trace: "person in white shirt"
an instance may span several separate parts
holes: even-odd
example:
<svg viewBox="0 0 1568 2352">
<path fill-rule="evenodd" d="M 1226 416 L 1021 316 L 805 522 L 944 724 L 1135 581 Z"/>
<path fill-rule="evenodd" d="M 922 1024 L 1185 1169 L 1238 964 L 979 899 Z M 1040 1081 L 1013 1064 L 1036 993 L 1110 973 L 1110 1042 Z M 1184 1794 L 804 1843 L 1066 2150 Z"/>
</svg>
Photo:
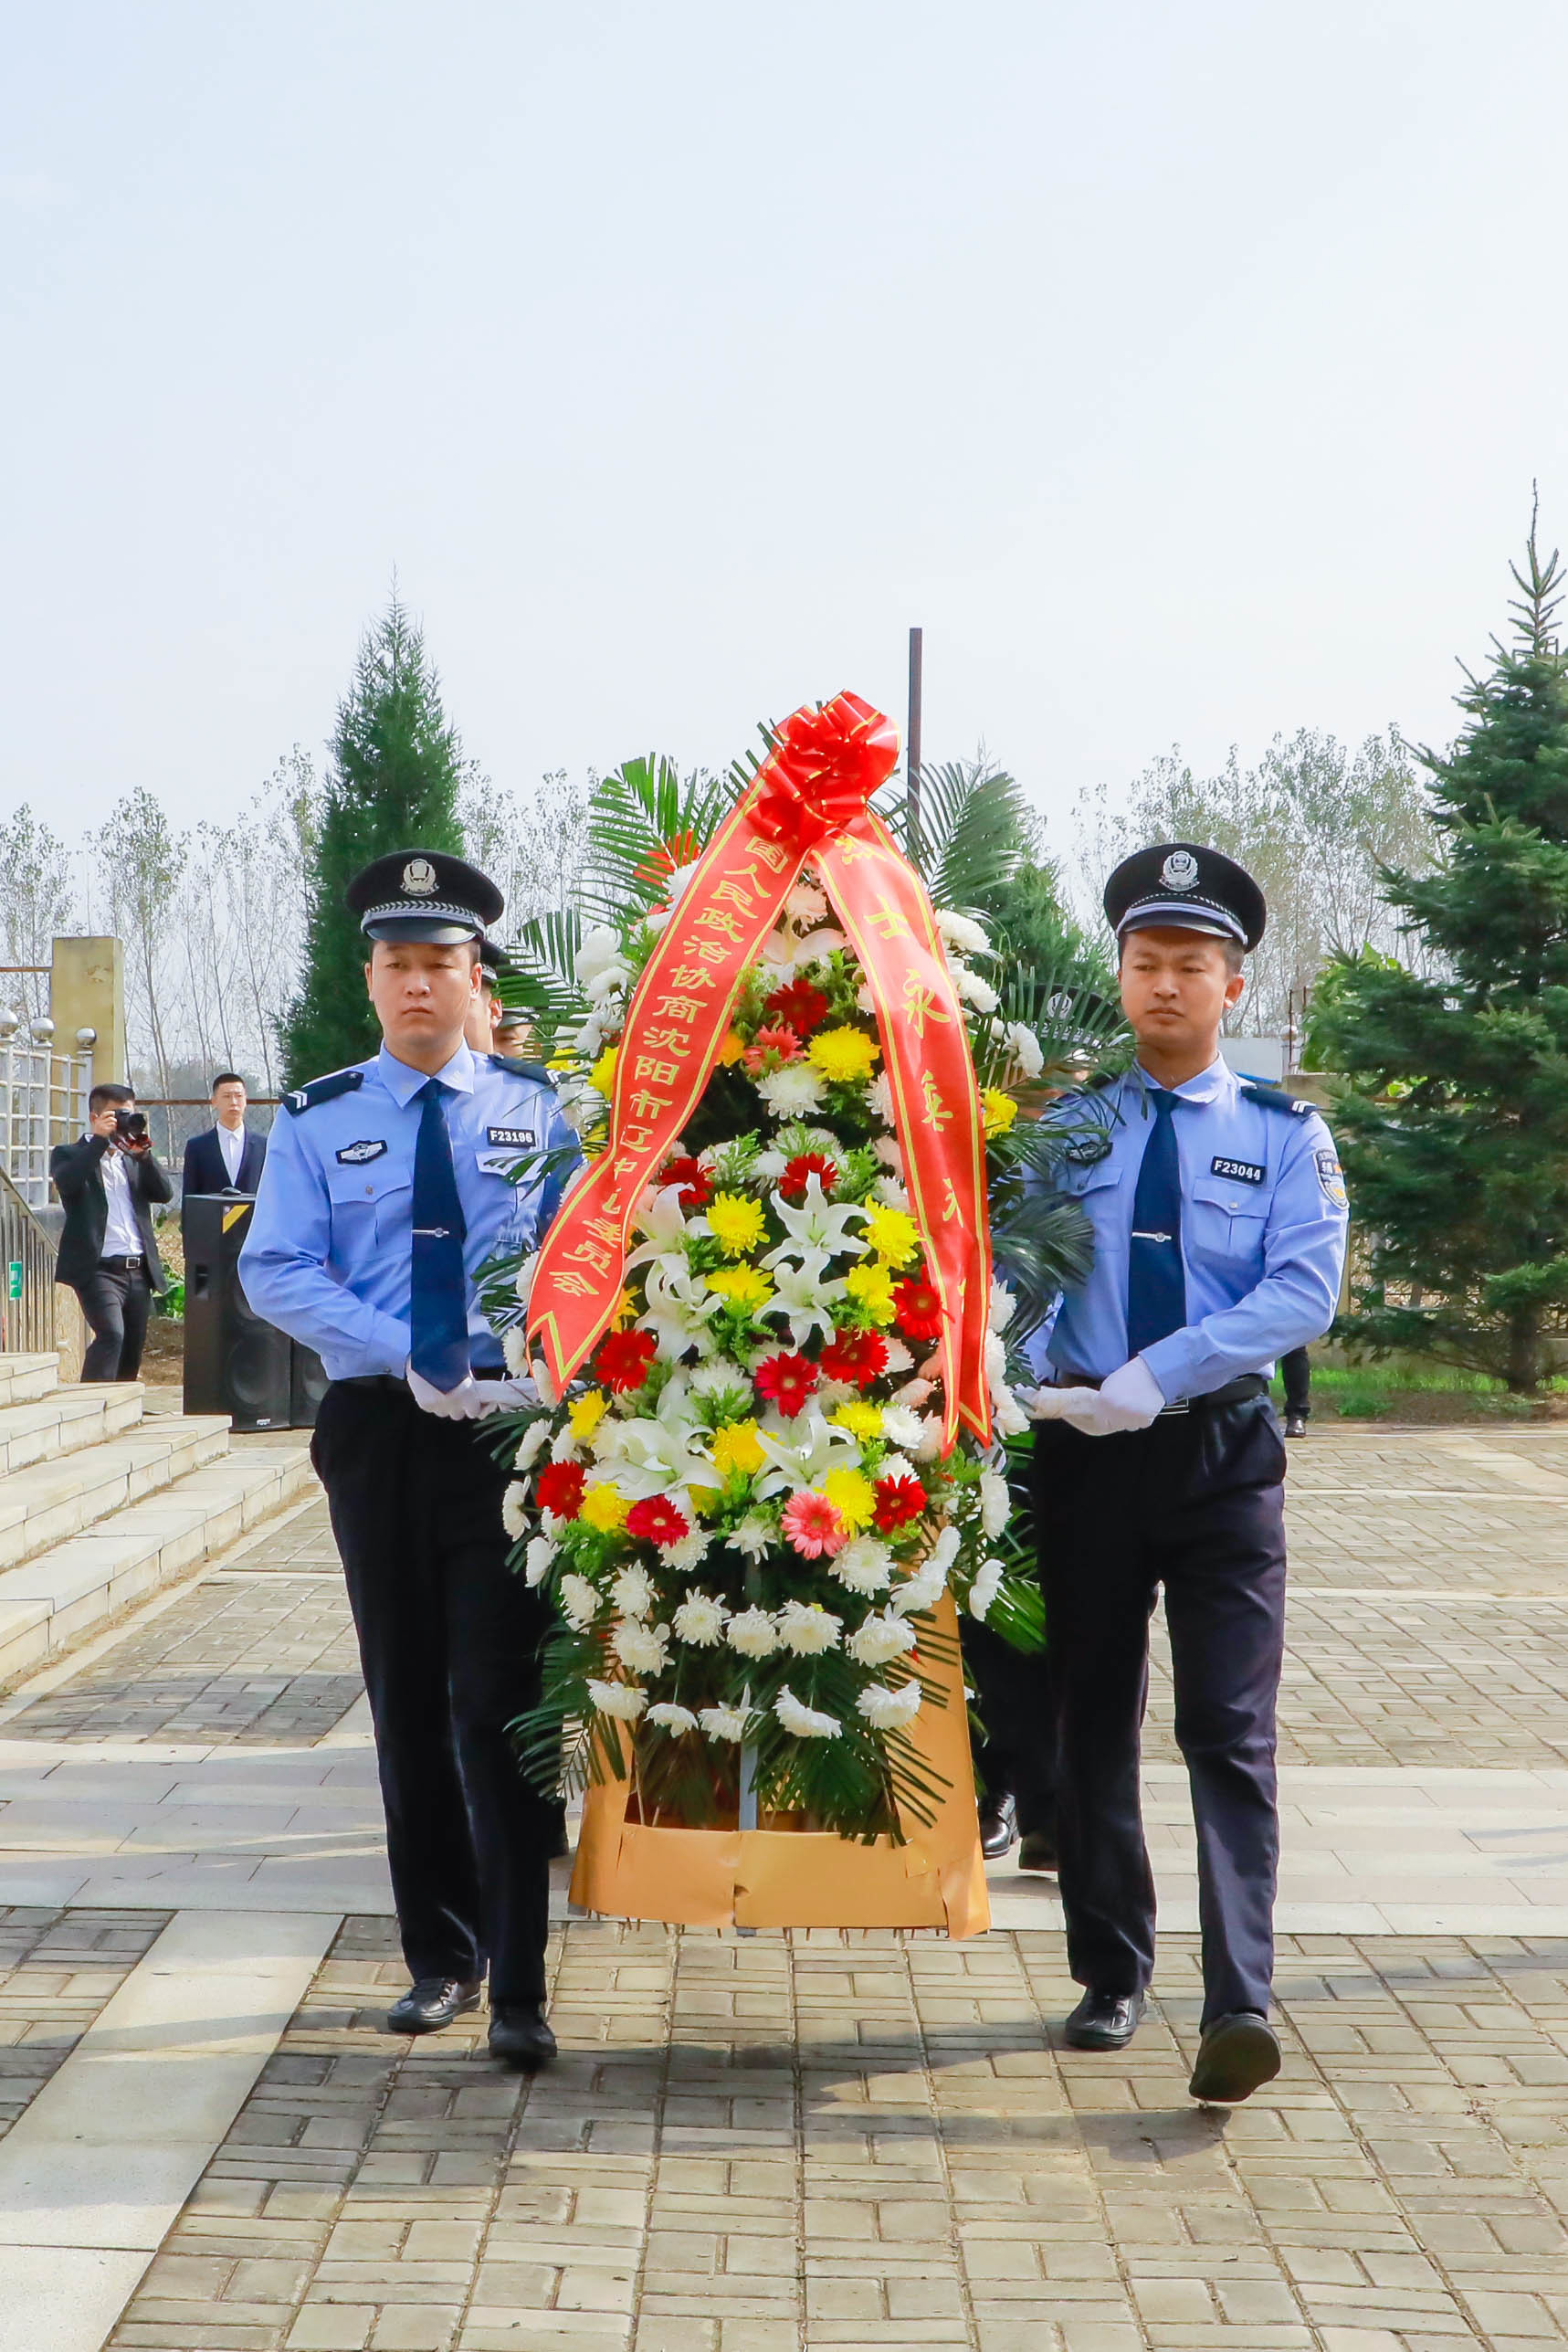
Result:
<svg viewBox="0 0 1568 2352">
<path fill-rule="evenodd" d="M 133 1381 L 139 1374 L 152 1296 L 166 1284 L 153 1233 L 151 1207 L 172 1199 L 171 1182 L 153 1156 L 145 1122 L 129 1085 L 103 1081 L 89 1092 L 88 1131 L 77 1144 L 57 1145 L 50 1155 L 50 1176 L 67 1214 L 56 1261 L 56 1279 L 75 1289 L 93 1336 L 82 1360 L 83 1381 Z"/>
<path fill-rule="evenodd" d="M 183 1197 L 226 1192 L 257 1193 L 266 1153 L 266 1138 L 245 1126 L 247 1095 L 245 1080 L 237 1073 L 227 1070 L 216 1076 L 210 1088 L 215 1126 L 190 1138 L 185 1146 L 183 1176 Z"/>
</svg>

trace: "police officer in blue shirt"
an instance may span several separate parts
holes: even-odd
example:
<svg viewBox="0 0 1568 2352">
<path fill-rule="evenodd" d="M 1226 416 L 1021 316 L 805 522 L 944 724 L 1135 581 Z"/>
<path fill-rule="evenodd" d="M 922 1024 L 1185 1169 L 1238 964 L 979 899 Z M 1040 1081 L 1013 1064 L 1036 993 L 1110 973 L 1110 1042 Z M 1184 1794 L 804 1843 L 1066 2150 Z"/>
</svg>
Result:
<svg viewBox="0 0 1568 2352">
<path fill-rule="evenodd" d="M 1317 1113 L 1278 1090 L 1237 1078 L 1219 1053 L 1220 1022 L 1244 991 L 1243 962 L 1267 921 L 1263 892 L 1240 865 L 1200 844 L 1169 843 L 1138 852 L 1106 884 L 1105 910 L 1119 940 L 1121 999 L 1137 1043 L 1136 1065 L 1115 1084 L 1053 1108 L 1070 1131 L 1058 1183 L 1081 1202 L 1094 1231 L 1092 1271 L 1061 1299 L 1038 1363 L 1036 1503 L 1056 1720 L 1057 1833 L 1070 1969 L 1086 1992 L 1065 2027 L 1070 2046 L 1116 2050 L 1134 2035 L 1153 1969 L 1155 1900 L 1141 1815 L 1138 1746 L 1147 1690 L 1149 1619 L 1162 1585 L 1173 1664 L 1175 1734 L 1188 1768 L 1197 1839 L 1205 1999 L 1192 2095 L 1224 2104 L 1244 2098 L 1279 2071 L 1279 2047 L 1268 2021 L 1278 1851 L 1275 1753 L 1285 1604 L 1284 1448 L 1267 1387 L 1275 1357 L 1325 1331 L 1335 1311 L 1346 1241 L 1346 1195 L 1331 1136 Z"/>
<path fill-rule="evenodd" d="M 479 1303 L 475 1280 L 491 1257 L 538 1244 L 577 1149 L 544 1071 L 471 1051 L 463 1032 L 479 985 L 479 939 L 502 912 L 501 895 L 483 874 L 454 856 L 410 849 L 380 859 L 358 874 L 345 894 L 369 941 L 367 985 L 384 1038 L 375 1059 L 318 1080 L 284 1098 L 239 1269 L 256 1311 L 320 1353 L 329 1377 L 311 1445 L 345 1571 L 374 1726 L 394 1894 L 412 1987 L 388 2015 L 393 2031 L 428 2032 L 476 2006 L 489 1967 L 491 2053 L 531 2070 L 555 2050 L 544 2009 L 549 1859 L 559 1837 L 559 1814 L 520 1773 L 507 1727 L 536 1698 L 543 1607 L 510 1567 L 500 1511 L 506 1479 L 482 1423 L 526 1386 L 507 1380 L 502 1345 Z M 513 1185 L 519 1160 L 542 1150 L 560 1154 L 555 1173 Z"/>
</svg>

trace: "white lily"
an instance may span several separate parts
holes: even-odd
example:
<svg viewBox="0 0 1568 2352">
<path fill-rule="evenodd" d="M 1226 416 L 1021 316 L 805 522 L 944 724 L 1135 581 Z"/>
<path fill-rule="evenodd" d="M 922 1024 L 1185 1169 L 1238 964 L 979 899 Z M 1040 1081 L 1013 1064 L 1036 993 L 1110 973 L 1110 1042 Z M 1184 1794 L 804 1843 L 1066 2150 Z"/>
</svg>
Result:
<svg viewBox="0 0 1568 2352">
<path fill-rule="evenodd" d="M 648 1264 L 644 1282 L 645 1310 L 639 1324 L 655 1334 L 662 1356 L 677 1357 L 694 1343 L 701 1347 L 707 1340 L 707 1323 L 718 1313 L 722 1303 L 718 1294 L 708 1292 L 701 1277 L 694 1273 L 683 1257 L 659 1256 Z"/>
<path fill-rule="evenodd" d="M 830 1203 L 825 1196 L 819 1176 L 812 1173 L 799 1205 L 791 1203 L 777 1190 L 772 1196 L 773 1210 L 785 1229 L 786 1239 L 759 1261 L 767 1270 L 795 1260 L 819 1273 L 837 1257 L 863 1255 L 869 1244 L 850 1230 L 850 1219 L 864 1219 L 866 1212 L 861 1205 Z"/>
<path fill-rule="evenodd" d="M 637 1203 L 635 1219 L 637 1229 L 651 1238 L 628 1253 L 625 1264 L 626 1272 L 653 1260 L 678 1269 L 686 1269 L 688 1262 L 682 1242 L 686 1228 L 678 1185 L 646 1190 Z"/>
<path fill-rule="evenodd" d="M 630 1500 L 638 1500 L 680 1487 L 715 1488 L 722 1483 L 716 1470 L 700 1450 L 707 1433 L 689 1418 L 689 1390 L 686 1377 L 679 1373 L 668 1383 L 653 1416 L 620 1420 L 615 1480 L 619 1491 Z"/>
<path fill-rule="evenodd" d="M 856 1468 L 861 1461 L 861 1449 L 848 1431 L 829 1424 L 813 1408 L 804 1415 L 804 1429 L 796 1422 L 792 1436 L 775 1435 L 763 1427 L 758 1429 L 758 1441 L 772 1467 L 763 1471 L 755 1481 L 754 1491 L 761 1499 L 788 1490 L 820 1489 L 826 1475 L 833 1470 Z"/>
<path fill-rule="evenodd" d="M 821 1280 L 821 1267 L 809 1264 L 800 1266 L 783 1264 L 771 1269 L 775 1295 L 761 1312 L 763 1315 L 786 1314 L 795 1347 L 799 1348 L 814 1329 L 829 1338 L 837 1320 L 836 1310 L 847 1294 L 842 1280 Z"/>
</svg>

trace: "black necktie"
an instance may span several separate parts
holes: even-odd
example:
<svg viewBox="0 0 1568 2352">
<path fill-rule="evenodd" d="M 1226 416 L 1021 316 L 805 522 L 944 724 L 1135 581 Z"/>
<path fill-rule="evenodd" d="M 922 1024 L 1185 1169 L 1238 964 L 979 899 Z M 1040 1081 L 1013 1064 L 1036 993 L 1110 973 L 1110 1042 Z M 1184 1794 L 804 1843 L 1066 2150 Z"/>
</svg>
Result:
<svg viewBox="0 0 1568 2352">
<path fill-rule="evenodd" d="M 411 1366 L 440 1391 L 450 1392 L 468 1375 L 468 1293 L 463 1252 L 466 1225 L 458 1189 L 444 1107 L 444 1089 L 439 1080 L 429 1079 L 416 1097 L 422 1104 L 415 1159 L 412 1205 Z"/>
<path fill-rule="evenodd" d="M 1129 1254 L 1127 1313 L 1128 1354 L 1131 1357 L 1184 1325 L 1187 1318 L 1182 1248 L 1180 1165 L 1172 1113 L 1177 1097 L 1164 1090 L 1150 1089 L 1148 1099 L 1154 1108 L 1154 1120 L 1137 1177 Z"/>
</svg>

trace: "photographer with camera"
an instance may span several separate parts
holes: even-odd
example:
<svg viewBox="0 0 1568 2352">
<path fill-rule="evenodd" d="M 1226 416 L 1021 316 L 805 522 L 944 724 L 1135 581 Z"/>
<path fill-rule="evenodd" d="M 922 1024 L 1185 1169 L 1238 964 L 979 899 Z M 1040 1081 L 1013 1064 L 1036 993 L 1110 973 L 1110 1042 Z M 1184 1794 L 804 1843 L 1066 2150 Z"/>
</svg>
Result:
<svg viewBox="0 0 1568 2352">
<path fill-rule="evenodd" d="M 172 1185 L 153 1155 L 145 1115 L 137 1110 L 132 1087 L 105 1081 L 90 1089 L 89 1129 L 78 1144 L 56 1145 L 50 1155 L 50 1176 L 66 1213 L 57 1260 L 56 1279 L 75 1290 L 93 1336 L 83 1358 L 83 1382 L 130 1381 L 139 1375 L 152 1296 L 166 1286 L 153 1236 L 151 1208 L 172 1199 Z"/>
</svg>

